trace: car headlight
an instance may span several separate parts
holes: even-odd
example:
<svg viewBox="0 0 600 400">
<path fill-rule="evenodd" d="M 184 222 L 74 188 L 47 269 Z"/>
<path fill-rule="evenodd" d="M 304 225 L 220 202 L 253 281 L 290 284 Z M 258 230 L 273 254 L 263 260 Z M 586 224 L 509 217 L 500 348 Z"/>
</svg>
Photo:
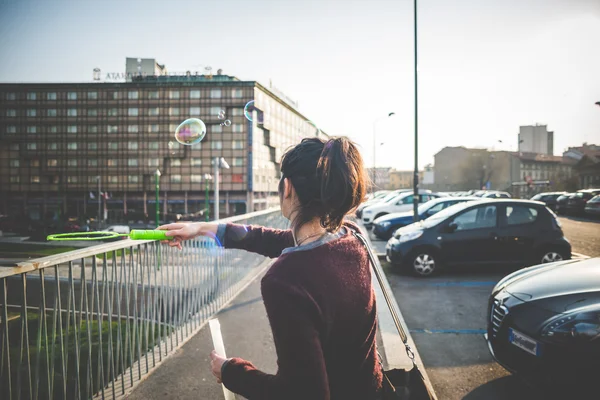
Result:
<svg viewBox="0 0 600 400">
<path fill-rule="evenodd" d="M 414 231 L 404 234 L 400 235 L 399 241 L 400 243 L 410 241 L 419 238 L 421 235 L 422 237 L 423 231 L 421 230 L 417 230 L 419 231 Z"/>
<path fill-rule="evenodd" d="M 384 222 L 376 223 L 380 226 L 385 229 L 386 228 L 388 228 L 391 224 L 391 222 L 385 221 Z"/>
<path fill-rule="evenodd" d="M 588 340 L 588 341 L 600 339 L 600 309 L 593 311 L 581 311 L 556 317 L 549 322 L 542 330 L 542 336 L 555 340 L 561 341 L 578 340 Z"/>
</svg>

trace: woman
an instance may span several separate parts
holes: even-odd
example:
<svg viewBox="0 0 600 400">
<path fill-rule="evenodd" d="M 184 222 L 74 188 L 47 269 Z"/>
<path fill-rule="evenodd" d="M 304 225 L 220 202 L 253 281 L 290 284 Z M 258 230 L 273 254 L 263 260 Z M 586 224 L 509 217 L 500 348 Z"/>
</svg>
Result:
<svg viewBox="0 0 600 400">
<path fill-rule="evenodd" d="M 213 374 L 230 390 L 253 400 L 282 400 L 286 399 L 323 400 L 376 399 L 381 388 L 382 373 L 378 362 L 376 346 L 376 312 L 375 297 L 371 284 L 371 271 L 366 249 L 351 233 L 356 226 L 344 221 L 344 217 L 362 202 L 366 189 L 363 161 L 355 145 L 344 137 L 326 141 L 310 137 L 284 154 L 281 164 L 282 177 L 279 183 L 279 192 L 282 214 L 291 221 L 291 230 L 279 230 L 255 226 L 211 223 L 178 223 L 162 226 L 173 239 L 168 244 L 181 248 L 181 241 L 201 235 L 215 236 L 227 248 L 243 249 L 277 259 L 261 281 L 261 291 L 272 330 L 278 358 L 278 372 L 274 375 L 264 374 L 249 362 L 239 358 L 223 359 L 213 351 L 211 355 Z"/>
</svg>

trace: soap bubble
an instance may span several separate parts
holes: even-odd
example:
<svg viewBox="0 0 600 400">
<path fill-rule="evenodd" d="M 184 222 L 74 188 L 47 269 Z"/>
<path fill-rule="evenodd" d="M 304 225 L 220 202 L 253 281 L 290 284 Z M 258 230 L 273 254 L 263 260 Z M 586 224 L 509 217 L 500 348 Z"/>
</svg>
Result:
<svg viewBox="0 0 600 400">
<path fill-rule="evenodd" d="M 202 120 L 195 118 L 189 118 L 183 122 L 176 128 L 175 135 L 175 139 L 180 143 L 184 145 L 191 145 L 199 143 L 205 137 L 206 133 L 206 126 Z"/>
<path fill-rule="evenodd" d="M 251 101 L 250 101 L 245 105 L 244 112 L 245 117 L 250 121 L 253 121 L 253 112 L 255 109 L 255 101 L 253 100 Z"/>
<path fill-rule="evenodd" d="M 226 120 L 222 122 L 221 125 L 222 126 L 229 126 L 231 125 L 231 121 L 230 120 Z"/>
</svg>

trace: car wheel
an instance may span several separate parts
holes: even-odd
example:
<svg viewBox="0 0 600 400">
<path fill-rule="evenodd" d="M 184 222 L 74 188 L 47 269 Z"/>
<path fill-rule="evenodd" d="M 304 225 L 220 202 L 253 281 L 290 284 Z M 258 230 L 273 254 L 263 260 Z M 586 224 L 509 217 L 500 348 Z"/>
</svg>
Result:
<svg viewBox="0 0 600 400">
<path fill-rule="evenodd" d="M 433 275 L 438 269 L 437 257 L 432 251 L 427 249 L 424 249 L 413 252 L 408 259 L 409 266 L 412 272 L 416 275 L 421 277 L 425 277 Z"/>
<path fill-rule="evenodd" d="M 564 258 L 561 252 L 552 250 L 546 250 L 541 253 L 540 263 L 549 263 L 558 261 L 562 261 Z"/>
</svg>

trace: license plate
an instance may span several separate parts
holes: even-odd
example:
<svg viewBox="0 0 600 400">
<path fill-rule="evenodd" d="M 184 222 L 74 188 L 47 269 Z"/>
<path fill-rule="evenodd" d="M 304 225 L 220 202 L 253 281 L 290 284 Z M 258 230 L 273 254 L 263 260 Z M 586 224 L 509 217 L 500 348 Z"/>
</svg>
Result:
<svg viewBox="0 0 600 400">
<path fill-rule="evenodd" d="M 511 328 L 509 330 L 509 342 L 519 348 L 533 355 L 537 356 L 541 356 L 541 348 L 540 344 L 536 341 L 525 335 Z"/>
</svg>

